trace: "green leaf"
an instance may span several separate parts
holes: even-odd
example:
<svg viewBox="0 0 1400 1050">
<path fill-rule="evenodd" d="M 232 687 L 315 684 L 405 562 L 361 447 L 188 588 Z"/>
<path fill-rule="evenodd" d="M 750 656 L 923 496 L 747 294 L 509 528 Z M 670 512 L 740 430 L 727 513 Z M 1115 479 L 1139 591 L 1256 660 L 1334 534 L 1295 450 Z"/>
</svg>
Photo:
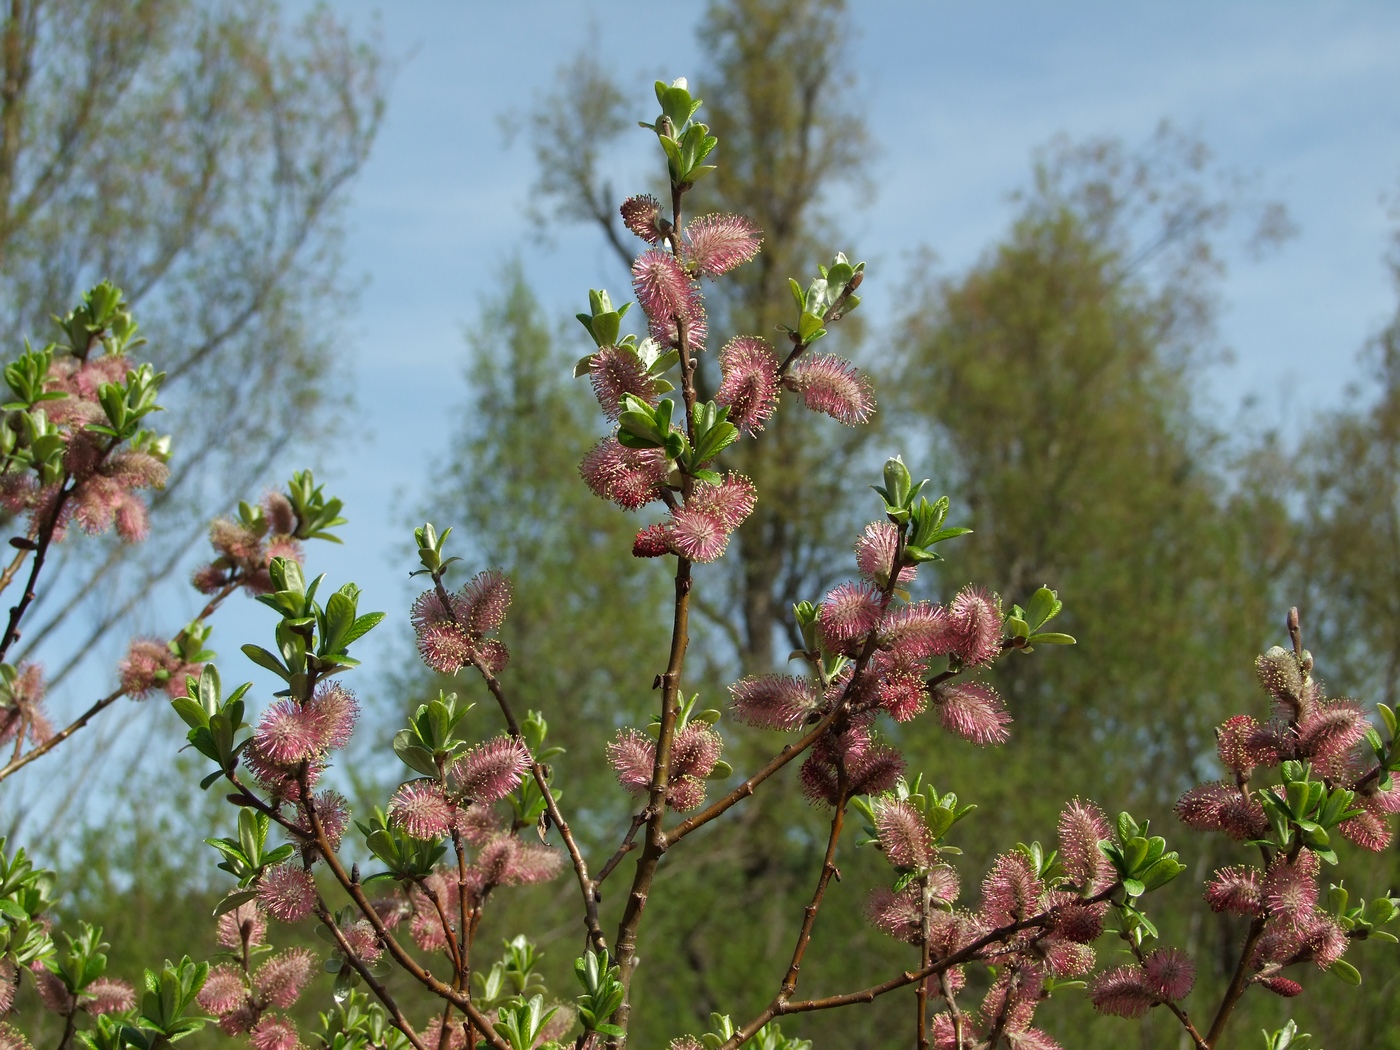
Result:
<svg viewBox="0 0 1400 1050">
<path fill-rule="evenodd" d="M 212 914 L 216 918 L 221 915 L 234 910 L 246 902 L 256 899 L 258 895 L 257 890 L 237 890 L 224 897 L 216 906 Z"/>
<path fill-rule="evenodd" d="M 198 702 L 187 697 L 179 697 L 171 701 L 172 706 L 183 721 L 193 729 L 208 727 L 208 714 Z"/>
<path fill-rule="evenodd" d="M 1058 600 L 1056 592 L 1045 586 L 1041 586 L 1031 597 L 1027 603 L 1025 611 L 1025 617 L 1032 631 L 1036 630 L 1062 610 L 1063 603 Z"/>
<path fill-rule="evenodd" d="M 1027 640 L 1029 644 L 1076 645 L 1077 641 L 1074 637 L 1068 634 L 1055 632 L 1045 632 L 1032 635 Z"/>
<path fill-rule="evenodd" d="M 1349 985 L 1358 986 L 1362 983 L 1362 977 L 1359 971 L 1352 965 L 1344 960 L 1338 960 L 1328 967 L 1328 971 Z"/>
</svg>

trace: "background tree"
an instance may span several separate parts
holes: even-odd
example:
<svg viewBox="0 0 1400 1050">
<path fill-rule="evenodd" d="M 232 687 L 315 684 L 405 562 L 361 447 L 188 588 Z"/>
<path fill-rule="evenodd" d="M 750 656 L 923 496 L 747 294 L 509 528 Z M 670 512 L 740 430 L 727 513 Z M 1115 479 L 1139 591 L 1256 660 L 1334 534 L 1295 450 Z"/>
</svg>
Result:
<svg viewBox="0 0 1400 1050">
<path fill-rule="evenodd" d="M 340 398 L 322 383 L 349 296 L 339 268 L 340 214 L 346 186 L 366 159 L 382 111 L 381 59 L 323 8 L 288 26 L 276 4 L 262 0 L 197 3 L 192 0 L 16 0 L 3 21 L 4 88 L 0 93 L 0 338 L 9 346 L 50 331 L 48 317 L 85 285 L 109 277 L 126 289 L 148 335 L 155 364 L 168 373 L 166 427 L 182 435 L 169 483 L 152 504 L 153 556 L 117 542 L 94 545 L 53 565 L 18 657 L 44 659 L 46 641 L 63 637 L 65 662 L 48 667 L 50 689 L 60 686 L 115 625 L 140 612 L 152 590 L 184 568 L 210 517 L 226 509 L 231 493 L 255 493 L 290 439 L 313 440 L 328 430 Z M 14 788 L 7 787 L 7 825 L 27 809 Z"/>
<path fill-rule="evenodd" d="M 337 399 L 321 384 L 348 292 L 339 272 L 339 215 L 345 187 L 368 155 L 381 112 L 380 58 L 323 9 L 288 27 L 276 5 L 260 0 L 200 4 L 183 0 L 27 0 L 11 5 L 3 30 L 4 89 L 0 102 L 0 333 L 8 345 L 49 329 L 48 315 L 85 283 L 107 276 L 121 285 L 139 310 L 159 366 L 167 371 L 172 428 L 187 436 L 175 462 L 175 473 L 155 508 L 154 527 L 186 550 L 230 493 L 257 485 L 292 433 L 309 440 L 325 429 Z M 82 608 L 90 646 L 182 562 L 137 563 L 120 546 L 108 548 L 94 573 L 45 597 L 44 618 L 25 638 L 32 652 Z M 53 685 L 73 668 L 52 668 Z"/>
</svg>

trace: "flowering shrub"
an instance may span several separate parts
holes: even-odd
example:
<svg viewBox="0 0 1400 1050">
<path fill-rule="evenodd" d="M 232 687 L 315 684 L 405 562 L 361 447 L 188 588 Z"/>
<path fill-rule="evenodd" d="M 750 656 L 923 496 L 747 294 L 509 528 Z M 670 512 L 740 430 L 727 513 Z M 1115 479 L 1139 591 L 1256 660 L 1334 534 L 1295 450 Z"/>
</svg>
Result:
<svg viewBox="0 0 1400 1050">
<path fill-rule="evenodd" d="M 1386 847 L 1400 799 L 1395 714 L 1381 704 L 1379 729 L 1355 702 L 1324 697 L 1293 613 L 1289 649 L 1271 648 L 1257 663 L 1271 711 L 1233 716 L 1218 731 L 1224 780 L 1187 791 L 1177 809 L 1187 825 L 1228 835 L 1252 859 L 1216 870 L 1203 890 L 1209 908 L 1247 920 L 1230 983 L 1216 1004 L 1190 1005 L 1196 963 L 1181 949 L 1161 943 L 1146 901 L 1186 867 L 1149 824 L 1078 798 L 1064 804 L 1051 847 L 1020 843 L 1000 854 L 966 898 L 955 832 L 974 807 L 910 770 L 880 724 L 934 721 L 959 744 L 992 746 L 1008 740 L 1013 716 L 981 675 L 991 664 L 1075 640 L 1051 628 L 1062 602 L 1044 586 L 1015 604 L 970 585 L 940 604 L 910 597 L 919 569 L 967 529 L 948 524 L 948 500 L 930 501 L 898 457 L 884 465 L 878 519 L 855 540 L 854 578 L 795 608 L 803 674 L 748 676 L 730 686 L 729 720 L 789 734 L 786 744 L 742 780 L 723 758 L 725 712 L 684 691 L 692 594 L 762 495 L 750 480 L 723 468 L 726 449 L 761 435 L 787 393 L 843 425 L 860 425 L 876 410 L 870 383 L 847 361 L 811 348 L 858 303 L 865 267 L 839 254 L 805 286 L 790 282 L 796 309 L 781 351 L 759 336 L 736 335 L 718 351 L 721 379 L 710 401 L 697 395 L 697 361 L 710 337 L 701 283 L 754 259 L 763 234 L 740 215 L 684 216 L 683 205 L 716 144 L 684 82 L 656 85 L 662 113 L 650 126 L 667 157 L 671 201 L 635 196 L 621 206 L 625 225 L 646 243 L 632 270 L 647 337 L 622 334 L 626 306 L 595 290 L 581 321 L 597 347 L 578 363 L 613 430 L 582 457 L 582 481 L 625 511 L 649 510 L 630 554 L 665 560 L 675 579 L 671 637 L 650 725 L 622 728 L 605 751 L 619 784 L 640 806 L 601 866 L 585 858 L 559 800 L 544 714 L 516 709 L 501 629 L 512 601 L 510 580 L 488 569 L 450 591 L 449 533 L 426 524 L 414 533 L 424 590 L 410 613 L 422 661 L 437 672 L 480 679 L 499 719 L 496 730 L 457 692 L 422 703 L 392 741 L 409 774 L 381 808 L 353 822 L 345 798 L 320 781 L 353 734 L 359 704 L 340 679 L 357 664 L 350 650 L 383 616 L 359 611 L 360 591 L 303 575 L 303 541 L 331 536 L 341 510 L 306 475 L 209 530 L 216 557 L 193 577 L 210 606 L 168 644 L 137 639 L 119 669 L 120 689 L 57 734 L 43 717 L 40 670 L 3 666 L 4 738 L 15 746 L 1 779 L 70 736 L 115 699 L 166 690 L 196 749 L 238 813 L 236 837 L 209 840 L 233 883 L 217 909 L 217 958 L 146 971 L 143 992 L 108 975 L 100 930 L 83 924 L 58 947 L 46 918 L 56 886 L 18 850 L 0 855 L 0 1012 L 9 1009 L 25 972 L 72 1039 L 96 1050 L 165 1046 L 212 1022 L 259 1050 L 291 1050 L 305 1039 L 333 1049 L 617 1047 L 628 1037 L 638 940 L 662 855 L 684 856 L 689 835 L 755 799 L 790 764 L 809 803 L 830 815 L 826 848 L 786 966 L 766 1007 L 740 1023 L 718 1013 L 706 1034 L 677 1034 L 671 1050 L 805 1049 L 779 1028 L 780 1018 L 863 1003 L 908 989 L 916 1048 L 1055 1048 L 1035 1016 L 1046 1001 L 1084 988 L 1100 1013 L 1132 1018 L 1161 1007 L 1199 1050 L 1218 1048 L 1239 999 L 1251 989 L 1295 997 L 1310 966 L 1359 981 L 1344 955 L 1353 940 L 1385 939 L 1398 905 L 1388 896 L 1353 904 L 1337 878 L 1336 835 L 1371 851 Z M 138 426 L 154 407 L 160 376 L 126 362 L 135 329 L 115 289 L 102 285 L 62 322 L 68 343 L 26 354 L 4 372 L 16 399 L 4 430 L 6 506 L 29 521 L 3 585 L 32 557 L 28 587 L 11 613 L 0 656 L 13 644 L 48 550 L 70 523 L 136 540 L 145 532 L 138 489 L 161 483 L 169 445 Z M 891 866 L 887 883 L 869 888 L 868 920 L 911 948 L 909 968 L 862 988 L 799 994 L 803 966 L 852 816 Z M 498 891 L 566 876 L 578 885 L 580 995 L 556 1000 L 541 982 L 535 948 L 521 935 L 487 968 L 473 954 L 482 915 Z M 227 691 L 206 649 L 205 617 L 240 587 L 273 611 L 272 645 L 241 649 L 285 686 L 255 714 L 245 685 Z M 319 1031 L 302 1034 L 287 1013 L 324 969 L 335 976 Z M 304 947 L 275 948 L 283 925 L 312 923 L 328 946 L 324 961 Z M 411 981 L 438 999 L 432 1016 L 408 1016 L 395 990 Z M 631 879 L 608 934 L 601 888 L 612 876 Z M 1106 935 L 1129 961 L 1101 966 L 1097 946 Z M 1298 1045 L 1293 1023 L 1267 1037 L 1270 1047 Z M 5 1027 L 5 1046 L 28 1046 L 18 1027 Z"/>
</svg>

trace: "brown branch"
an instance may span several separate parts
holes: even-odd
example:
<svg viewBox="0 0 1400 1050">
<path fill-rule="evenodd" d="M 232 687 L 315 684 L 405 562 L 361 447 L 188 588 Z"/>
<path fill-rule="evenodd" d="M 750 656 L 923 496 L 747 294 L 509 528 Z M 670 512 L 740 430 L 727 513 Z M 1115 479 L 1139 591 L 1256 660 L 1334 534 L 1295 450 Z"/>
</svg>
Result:
<svg viewBox="0 0 1400 1050">
<path fill-rule="evenodd" d="M 1224 1030 L 1231 1014 L 1247 987 L 1248 968 L 1254 949 L 1263 933 L 1266 919 L 1262 917 L 1256 917 L 1252 921 L 1229 986 L 1223 996 L 1217 1012 L 1204 1041 L 1205 1048 L 1214 1047 Z"/>
<path fill-rule="evenodd" d="M 330 931 L 347 962 L 352 966 L 390 1013 L 393 1025 L 402 1032 L 416 1050 L 427 1050 L 393 998 L 369 968 L 356 955 L 336 923 L 332 914 L 318 893 L 316 915 Z"/>
<path fill-rule="evenodd" d="M 0 782 L 34 760 L 51 751 L 88 724 L 91 719 L 128 693 L 125 688 L 121 688 L 97 701 L 65 728 L 29 751 L 14 758 L 0 770 Z M 236 578 L 225 585 L 206 605 L 195 620 L 203 620 L 212 615 L 229 595 L 242 584 L 241 578 Z"/>
<path fill-rule="evenodd" d="M 11 561 L 0 574 L 0 592 L 4 591 L 12 582 L 28 555 L 29 549 L 19 549 Z"/>
<path fill-rule="evenodd" d="M 1192 1040 L 1196 1050 L 1211 1050 L 1211 1047 L 1199 1033 L 1194 1026 L 1185 1010 L 1172 1001 L 1163 999 L 1159 1004 L 1167 1007 L 1170 1012 L 1176 1017 L 1183 1027 L 1186 1033 Z M 1128 942 L 1135 957 L 1140 965 L 1145 964 L 1145 958 L 1140 945 L 1130 937 L 1125 937 Z"/>
<path fill-rule="evenodd" d="M 804 910 L 804 916 L 790 964 L 775 1000 L 785 1002 L 794 994 L 799 979 L 801 966 L 807 948 L 810 942 L 815 920 L 831 878 L 836 874 L 835 855 L 848 801 L 848 787 L 846 771 L 843 762 L 838 768 L 838 783 L 837 804 L 833 816 L 823 864 L 812 899 Z"/>
<path fill-rule="evenodd" d="M 953 1044 L 956 1050 L 962 1050 L 963 1018 L 954 998 L 955 994 L 952 988 L 946 972 L 939 974 L 941 996 L 948 1005 L 953 1028 Z M 923 964 L 924 968 L 929 966 L 929 962 L 926 958 Z"/>
<path fill-rule="evenodd" d="M 632 817 L 629 829 L 618 849 L 608 861 L 603 866 L 594 882 L 596 896 L 597 890 L 621 861 L 634 847 L 634 840 L 637 832 L 646 822 L 650 811 L 645 808 Z"/>
<path fill-rule="evenodd" d="M 668 837 L 663 828 L 669 779 L 670 752 L 679 715 L 680 676 L 688 643 L 689 596 L 692 582 L 690 560 L 679 556 L 676 573 L 671 647 L 666 671 L 657 679 L 662 691 L 661 723 L 649 792 L 645 838 L 614 945 L 614 955 L 624 989 L 624 1001 L 614 1016 L 614 1022 L 625 1029 L 630 1009 L 630 989 L 640 920 L 660 858 L 668 847 Z"/>
<path fill-rule="evenodd" d="M 571 860 L 585 905 L 585 923 L 596 950 L 605 951 L 607 943 L 598 915 L 595 886 L 589 875 L 587 863 L 558 805 L 550 786 L 545 766 L 530 755 L 530 766 L 532 775 L 546 803 L 546 812 L 559 831 Z M 520 725 L 496 677 L 477 655 L 473 655 L 472 663 L 482 676 L 506 720 L 509 734 L 523 744 L 523 737 Z M 434 578 L 441 596 L 443 592 L 440 579 Z"/>
<path fill-rule="evenodd" d="M 927 872 L 919 878 L 921 906 L 920 926 L 921 968 L 928 966 L 931 962 L 930 923 L 931 892 Z M 916 1050 L 928 1050 L 928 1015 L 927 1011 L 928 983 L 927 979 L 919 982 L 916 988 Z M 940 985 L 946 999 L 951 992 L 945 974 L 940 974 Z M 954 1040 L 955 1050 L 961 1050 L 961 1039 L 959 1027 L 955 1025 Z"/>
<path fill-rule="evenodd" d="M 772 1003 L 722 1045 L 718 1050 L 733 1050 L 751 1038 L 775 1016 L 816 1011 L 869 1003 L 880 996 L 946 971 L 976 958 L 988 947 L 1012 937 L 1023 930 L 1046 927 L 1053 921 L 1062 906 L 1057 906 L 1035 916 L 997 928 L 953 953 L 916 970 L 908 971 L 877 984 L 855 991 L 816 999 L 789 1001 L 780 1004 Z M 1109 899 L 1122 885 L 1117 882 L 1092 897 L 1073 901 L 1077 905 L 1098 903 Z"/>
<path fill-rule="evenodd" d="M 345 870 L 329 840 L 317 812 L 304 769 L 302 770 L 302 806 L 310 824 L 312 837 L 319 852 L 333 875 L 377 933 L 391 955 L 401 968 L 436 995 L 461 1009 L 495 1050 L 511 1050 L 509 1044 L 495 1032 L 489 1021 L 463 993 L 438 979 L 414 960 L 392 935 L 356 880 L 352 880 Z"/>
</svg>

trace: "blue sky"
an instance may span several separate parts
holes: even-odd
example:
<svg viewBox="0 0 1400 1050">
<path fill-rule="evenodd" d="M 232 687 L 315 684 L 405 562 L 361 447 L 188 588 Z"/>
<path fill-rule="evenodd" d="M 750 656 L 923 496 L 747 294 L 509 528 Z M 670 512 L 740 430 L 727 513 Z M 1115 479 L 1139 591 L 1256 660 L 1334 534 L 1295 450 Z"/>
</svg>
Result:
<svg viewBox="0 0 1400 1050">
<path fill-rule="evenodd" d="M 1291 210 L 1299 235 L 1261 262 L 1234 254 L 1223 292 L 1221 335 L 1235 362 L 1211 370 L 1206 395 L 1226 420 L 1252 395 L 1265 422 L 1340 403 L 1347 385 L 1361 378 L 1355 353 L 1392 313 L 1397 299 L 1382 260 L 1394 228 L 1385 199 L 1400 186 L 1400 4 L 1178 3 L 1169 4 L 891 2 L 855 4 L 850 52 L 857 101 L 872 129 L 872 199 L 841 202 L 851 248 L 871 264 L 863 308 L 878 325 L 898 314 L 897 294 L 917 253 L 932 250 L 945 274 L 963 271 L 994 243 L 1014 214 L 1009 195 L 1028 178 L 1033 151 L 1057 134 L 1145 140 L 1164 117 L 1206 140 L 1224 165 L 1250 175 Z M 456 3 L 401 0 L 375 19 L 376 3 L 343 0 L 334 8 L 380 41 L 397 65 L 381 137 L 349 200 L 346 275 L 363 289 L 347 324 L 337 381 L 352 383 L 358 404 L 345 430 L 360 433 L 312 465 L 348 505 L 344 548 L 313 547 L 310 569 L 362 584 L 365 607 L 390 610 L 391 618 L 365 655 L 401 659 L 410 596 L 408 524 L 426 501 L 428 450 L 449 442 L 465 399 L 463 329 L 495 286 L 503 264 L 517 256 L 549 309 L 561 318 L 584 306 L 588 287 L 624 288 L 625 276 L 592 229 L 566 229 L 542 245 L 524 214 L 534 167 L 525 143 L 507 147 L 499 125 L 502 114 L 527 111 L 595 28 L 600 57 L 634 93 L 639 119 L 653 116 L 652 79 L 693 74 L 703 66 L 692 35 L 703 6 L 696 3 Z M 236 643 L 265 635 L 271 624 L 250 602 L 221 615 L 215 638 L 233 679 L 252 674 L 236 654 Z M 641 130 L 607 162 L 620 193 L 646 186 L 654 143 Z"/>
<path fill-rule="evenodd" d="M 857 100 L 872 127 L 874 198 L 850 204 L 844 225 L 872 273 L 863 291 L 871 319 L 888 320 L 914 254 L 930 248 L 944 272 L 956 273 L 975 261 L 1005 229 L 1014 210 L 1008 195 L 1027 180 L 1033 151 L 1059 133 L 1143 142 L 1164 117 L 1205 139 L 1224 165 L 1256 178 L 1265 193 L 1286 203 L 1300 232 L 1280 250 L 1258 262 L 1232 253 L 1220 332 L 1235 361 L 1210 372 L 1208 396 L 1228 417 L 1251 394 L 1264 421 L 1339 403 L 1347 384 L 1360 378 L 1355 353 L 1392 312 L 1396 298 L 1382 260 L 1393 230 L 1385 199 L 1400 183 L 1400 79 L 1393 71 L 1400 45 L 1400 4 L 883 3 L 854 4 L 850 54 Z M 324 465 L 351 508 L 349 565 L 373 592 L 401 595 L 401 576 L 383 560 L 387 530 L 401 525 L 424 500 L 420 449 L 450 435 L 464 397 L 462 332 L 506 260 L 519 256 L 545 304 L 562 317 L 581 307 L 588 287 L 625 285 L 624 275 L 592 229 L 567 229 L 540 245 L 525 215 L 533 162 L 523 141 L 508 149 L 499 125 L 502 114 L 524 111 L 553 84 L 555 68 L 593 36 L 602 61 L 635 90 L 638 117 L 650 119 L 652 79 L 693 73 L 701 67 L 692 32 L 701 4 L 525 2 L 509 5 L 400 2 L 379 18 L 377 32 L 399 65 L 381 138 L 350 202 L 348 272 L 366 279 L 345 354 L 361 400 L 360 422 L 373 434 Z M 650 136 L 641 131 L 609 162 L 619 193 L 644 185 Z M 373 4 L 338 4 L 359 27 L 370 26 Z"/>
</svg>

